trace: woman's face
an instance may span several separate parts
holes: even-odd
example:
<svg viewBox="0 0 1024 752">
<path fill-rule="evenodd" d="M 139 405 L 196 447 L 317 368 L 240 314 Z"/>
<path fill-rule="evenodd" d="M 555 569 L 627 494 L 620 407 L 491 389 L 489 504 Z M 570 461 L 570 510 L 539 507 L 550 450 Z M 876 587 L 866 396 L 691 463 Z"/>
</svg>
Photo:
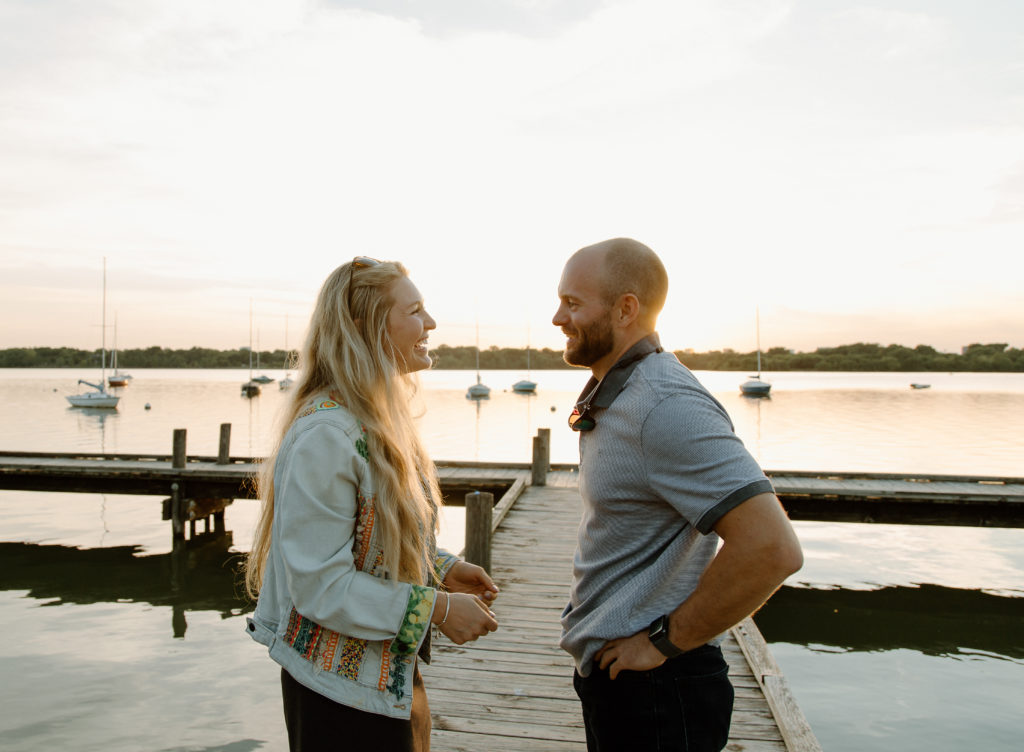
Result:
<svg viewBox="0 0 1024 752">
<path fill-rule="evenodd" d="M 405 276 L 390 284 L 389 294 L 394 302 L 388 314 L 387 323 L 388 334 L 399 361 L 398 366 L 404 373 L 408 373 L 428 368 L 432 365 L 427 346 L 428 332 L 436 328 L 436 321 L 426 312 L 421 295 L 413 283 Z"/>
</svg>

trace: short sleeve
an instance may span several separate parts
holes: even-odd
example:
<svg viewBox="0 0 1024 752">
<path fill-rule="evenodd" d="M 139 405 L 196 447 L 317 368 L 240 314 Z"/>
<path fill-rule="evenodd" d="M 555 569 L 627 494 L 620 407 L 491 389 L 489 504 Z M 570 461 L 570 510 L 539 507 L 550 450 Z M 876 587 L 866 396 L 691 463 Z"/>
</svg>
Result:
<svg viewBox="0 0 1024 752">
<path fill-rule="evenodd" d="M 757 494 L 772 491 L 771 483 L 735 433 L 731 421 L 722 407 L 709 395 L 697 390 L 685 390 L 662 399 L 647 415 L 642 426 L 641 444 L 650 487 L 654 493 L 671 505 L 698 531 L 707 535 L 725 513 Z"/>
</svg>

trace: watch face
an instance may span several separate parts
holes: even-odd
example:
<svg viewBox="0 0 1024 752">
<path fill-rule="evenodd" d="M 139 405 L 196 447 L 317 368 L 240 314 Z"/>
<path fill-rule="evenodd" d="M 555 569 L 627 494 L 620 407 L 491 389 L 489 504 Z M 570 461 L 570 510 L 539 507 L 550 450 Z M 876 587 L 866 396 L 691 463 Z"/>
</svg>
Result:
<svg viewBox="0 0 1024 752">
<path fill-rule="evenodd" d="M 649 637 L 652 639 L 658 638 L 666 634 L 665 623 L 665 616 L 663 615 L 656 618 L 649 628 Z"/>
</svg>

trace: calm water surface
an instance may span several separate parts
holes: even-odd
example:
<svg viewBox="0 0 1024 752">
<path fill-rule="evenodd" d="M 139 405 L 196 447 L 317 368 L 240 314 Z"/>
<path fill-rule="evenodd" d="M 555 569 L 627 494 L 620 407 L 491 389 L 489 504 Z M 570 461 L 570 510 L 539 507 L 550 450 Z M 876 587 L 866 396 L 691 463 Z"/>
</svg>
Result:
<svg viewBox="0 0 1024 752">
<path fill-rule="evenodd" d="M 170 589 L 170 533 L 156 497 L 0 492 L 0 674 L 0 749 L 275 751 L 286 747 L 276 671 L 262 649 L 243 635 L 245 604 L 237 599 L 231 556 L 249 548 L 257 504 L 238 500 L 226 513 L 233 542 L 192 556 L 186 588 Z M 757 618 L 825 750 L 901 749 L 906 750 L 1018 749 L 1024 720 L 1024 531 L 814 523 L 797 523 L 807 563 Z M 727 407 L 742 439 L 767 470 L 850 470 L 1024 476 L 1024 376 L 1020 374 L 766 374 L 774 386 L 771 400 L 747 400 L 737 393 L 745 373 L 702 372 L 697 375 Z M 283 397 L 273 383 L 254 401 L 238 397 L 243 371 L 137 371 L 116 412 L 70 409 L 63 397 L 80 377 L 98 377 L 78 370 L 0 370 L 0 451 L 170 452 L 172 429 L 187 428 L 189 454 L 216 454 L 220 423 L 232 423 L 232 455 L 260 456 L 270 450 Z M 435 371 L 422 376 L 422 428 L 435 459 L 528 461 L 536 428 L 551 427 L 553 462 L 576 462 L 576 443 L 564 420 L 586 378 L 582 371 L 534 372 L 539 394 L 531 398 L 504 391 L 524 373 L 484 372 L 493 398 L 477 404 L 463 398 L 470 372 Z M 460 548 L 461 510 L 447 511 L 446 545 Z M 930 390 L 911 391 L 912 380 L 932 383 Z"/>
</svg>

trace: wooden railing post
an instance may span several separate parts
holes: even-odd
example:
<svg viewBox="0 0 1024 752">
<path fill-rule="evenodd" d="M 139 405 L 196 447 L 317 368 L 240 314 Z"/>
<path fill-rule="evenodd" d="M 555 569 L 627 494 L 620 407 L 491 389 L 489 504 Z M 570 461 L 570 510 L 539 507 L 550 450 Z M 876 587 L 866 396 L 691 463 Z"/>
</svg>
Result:
<svg viewBox="0 0 1024 752">
<path fill-rule="evenodd" d="M 231 431 L 231 423 L 222 423 L 220 426 L 219 447 L 217 464 L 228 464 L 229 460 L 229 451 Z"/>
<path fill-rule="evenodd" d="M 537 436 L 533 438 L 533 452 L 531 468 L 531 483 L 535 486 L 542 486 L 546 485 L 547 474 L 550 468 L 550 428 L 539 428 Z"/>
<path fill-rule="evenodd" d="M 177 469 L 183 469 L 186 464 L 186 429 L 174 429 L 173 434 L 172 459 L 172 468 Z"/>
<path fill-rule="evenodd" d="M 468 562 L 479 565 L 490 573 L 491 567 L 491 535 L 494 500 L 493 494 L 488 492 L 472 492 L 465 495 L 466 522 L 465 541 L 465 557 Z"/>
</svg>

